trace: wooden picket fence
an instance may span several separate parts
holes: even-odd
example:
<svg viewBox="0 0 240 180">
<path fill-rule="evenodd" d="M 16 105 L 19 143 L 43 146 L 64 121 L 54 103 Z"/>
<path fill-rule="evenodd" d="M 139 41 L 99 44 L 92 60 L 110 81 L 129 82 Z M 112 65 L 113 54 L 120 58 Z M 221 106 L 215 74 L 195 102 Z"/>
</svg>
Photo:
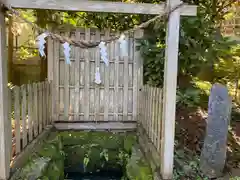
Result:
<svg viewBox="0 0 240 180">
<path fill-rule="evenodd" d="M 12 125 L 12 158 L 17 156 L 23 151 L 26 146 L 30 143 L 40 134 L 41 134 L 44 129 L 47 125 L 51 123 L 51 83 L 47 81 L 43 82 L 23 85 L 20 87 L 16 86 L 10 89 L 11 105 L 10 109 Z"/>
<path fill-rule="evenodd" d="M 160 153 L 161 148 L 162 128 L 161 129 L 162 125 L 163 122 L 162 117 L 163 99 L 162 88 L 152 87 L 145 85 L 142 90 L 142 97 L 139 109 L 140 117 L 139 116 L 140 124 L 144 130 L 147 135 L 149 139 L 155 147 L 158 152 Z"/>
</svg>

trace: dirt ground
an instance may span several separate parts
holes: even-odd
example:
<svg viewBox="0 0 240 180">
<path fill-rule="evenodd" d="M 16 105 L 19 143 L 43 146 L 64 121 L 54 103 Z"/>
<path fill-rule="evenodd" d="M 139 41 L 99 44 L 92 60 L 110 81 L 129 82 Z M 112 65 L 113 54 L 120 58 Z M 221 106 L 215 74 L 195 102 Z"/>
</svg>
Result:
<svg viewBox="0 0 240 180">
<path fill-rule="evenodd" d="M 206 112 L 203 111 L 199 109 L 194 111 L 189 109 L 188 110 L 184 109 L 178 109 L 176 116 L 176 122 L 177 120 L 176 129 L 176 139 L 182 147 L 186 147 L 197 154 L 200 155 L 202 146 L 203 146 L 205 134 L 206 120 L 207 116 Z M 240 177 L 240 122 L 239 122 L 232 123 L 232 131 L 229 132 L 228 137 L 228 150 L 227 154 L 226 173 L 226 177 L 223 178 L 225 179 L 229 179 L 229 173 L 232 174 L 231 177 L 238 176 Z"/>
</svg>

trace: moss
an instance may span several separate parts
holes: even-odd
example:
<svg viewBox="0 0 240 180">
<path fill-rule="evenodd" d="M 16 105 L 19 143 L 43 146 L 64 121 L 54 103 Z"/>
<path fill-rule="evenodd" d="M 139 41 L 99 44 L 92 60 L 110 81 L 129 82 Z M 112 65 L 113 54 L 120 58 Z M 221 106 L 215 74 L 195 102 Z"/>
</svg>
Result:
<svg viewBox="0 0 240 180">
<path fill-rule="evenodd" d="M 44 179 L 59 180 L 64 178 L 63 169 L 64 171 L 64 154 L 62 151 L 62 145 L 60 137 L 55 134 L 56 133 L 51 133 L 48 138 L 44 141 L 40 150 L 33 153 L 31 157 L 30 156 L 28 160 L 22 169 L 18 170 L 12 179 L 15 180 L 26 180 L 33 179 L 31 180 Z"/>
<path fill-rule="evenodd" d="M 126 173 L 129 180 L 153 180 L 153 174 L 149 164 L 147 162 L 139 147 L 137 146 L 136 146 L 132 148 L 132 155 L 128 162 L 128 163 L 126 166 Z"/>
<path fill-rule="evenodd" d="M 118 170 L 122 168 L 126 173 L 123 179 L 134 180 L 152 180 L 152 176 L 151 169 L 144 158 L 137 145 L 136 135 L 132 133 L 121 133 L 99 132 L 79 132 L 70 131 L 66 132 L 57 132 L 51 133 L 47 140 L 43 144 L 41 150 L 35 153 L 30 157 L 28 162 L 21 171 L 18 179 L 25 180 L 31 179 L 54 180 L 64 180 L 64 172 L 78 172 L 82 173 L 91 172 L 97 172 L 101 170 Z"/>
</svg>

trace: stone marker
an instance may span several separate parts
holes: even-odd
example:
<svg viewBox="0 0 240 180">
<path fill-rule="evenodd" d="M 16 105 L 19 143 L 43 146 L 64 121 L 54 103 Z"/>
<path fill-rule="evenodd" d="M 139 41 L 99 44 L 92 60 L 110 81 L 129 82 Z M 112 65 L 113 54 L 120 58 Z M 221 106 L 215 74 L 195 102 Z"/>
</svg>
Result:
<svg viewBox="0 0 240 180">
<path fill-rule="evenodd" d="M 231 99 L 229 95 L 228 96 L 228 91 L 226 87 L 220 84 L 214 84 L 211 89 L 208 105 L 208 114 L 206 132 L 204 143 L 201 154 L 200 163 L 200 167 L 203 173 L 210 178 L 214 178 L 222 176 L 222 174 L 225 164 L 227 148 L 228 125 L 229 125 L 231 110 Z"/>
</svg>

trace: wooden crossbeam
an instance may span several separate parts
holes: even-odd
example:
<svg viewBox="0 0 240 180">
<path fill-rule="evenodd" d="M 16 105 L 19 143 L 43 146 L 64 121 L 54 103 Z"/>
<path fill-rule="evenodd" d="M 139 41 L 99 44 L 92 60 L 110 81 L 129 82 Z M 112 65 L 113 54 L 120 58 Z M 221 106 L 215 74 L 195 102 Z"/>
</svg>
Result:
<svg viewBox="0 0 240 180">
<path fill-rule="evenodd" d="M 120 13 L 141 14 L 149 14 L 156 15 L 164 12 L 165 5 L 164 3 L 160 4 L 140 3 L 136 3 L 114 2 L 98 1 L 76 0 L 7 0 L 8 4 L 15 8 L 32 9 L 50 9 L 54 10 L 73 11 L 97 12 L 99 12 Z M 180 12 L 181 15 L 191 16 L 195 16 L 197 11 L 197 6 L 193 5 L 186 5 L 181 7 Z"/>
</svg>

